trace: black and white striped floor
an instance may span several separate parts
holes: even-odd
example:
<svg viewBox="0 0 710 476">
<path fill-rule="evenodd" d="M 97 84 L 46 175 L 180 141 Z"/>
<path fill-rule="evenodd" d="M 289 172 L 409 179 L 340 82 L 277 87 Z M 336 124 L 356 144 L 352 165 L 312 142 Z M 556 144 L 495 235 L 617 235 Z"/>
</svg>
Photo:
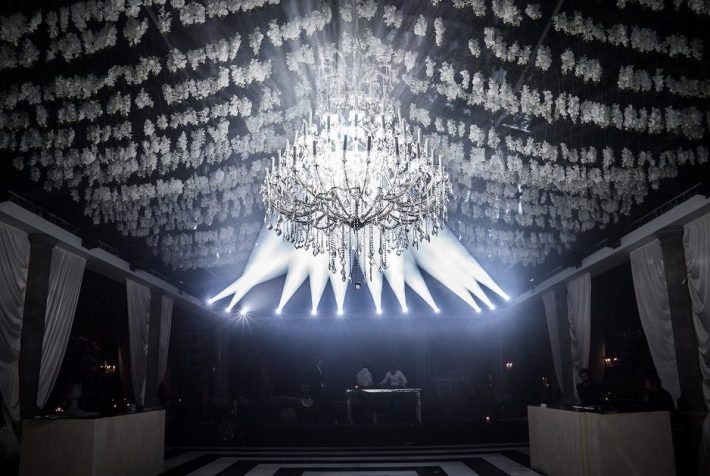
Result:
<svg viewBox="0 0 710 476">
<path fill-rule="evenodd" d="M 529 468 L 529 453 L 526 446 L 516 445 L 455 445 L 448 446 L 365 447 L 355 448 L 175 448 L 166 451 L 165 471 L 162 475 L 219 476 L 247 475 L 252 476 L 395 476 L 438 475 L 461 476 L 533 476 L 538 474 Z"/>
</svg>

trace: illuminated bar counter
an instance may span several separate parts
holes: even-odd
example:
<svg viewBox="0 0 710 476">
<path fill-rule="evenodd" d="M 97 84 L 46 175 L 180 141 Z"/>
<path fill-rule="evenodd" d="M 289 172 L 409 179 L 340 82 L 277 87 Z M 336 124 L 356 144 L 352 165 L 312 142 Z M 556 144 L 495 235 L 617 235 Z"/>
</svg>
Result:
<svg viewBox="0 0 710 476">
<path fill-rule="evenodd" d="M 675 476 L 675 468 L 670 419 L 668 412 L 603 413 L 536 406 L 528 406 L 528 417 L 531 467 L 550 476 Z"/>
<path fill-rule="evenodd" d="M 346 389 L 346 401 L 347 415 L 349 423 L 353 424 L 353 418 L 352 414 L 354 403 L 354 397 L 357 397 L 390 401 L 394 398 L 400 398 L 403 396 L 412 396 L 414 400 L 414 415 L 418 423 L 422 422 L 421 409 L 421 388 L 356 388 L 356 389 Z"/>
</svg>

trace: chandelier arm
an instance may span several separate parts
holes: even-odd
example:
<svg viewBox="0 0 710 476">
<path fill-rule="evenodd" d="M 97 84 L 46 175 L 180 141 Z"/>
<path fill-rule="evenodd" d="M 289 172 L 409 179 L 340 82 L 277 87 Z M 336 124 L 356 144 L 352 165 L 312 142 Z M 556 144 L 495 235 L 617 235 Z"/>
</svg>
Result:
<svg viewBox="0 0 710 476">
<path fill-rule="evenodd" d="M 333 200 L 329 200 L 326 198 L 320 202 L 320 207 L 325 209 L 324 215 L 332 217 L 339 221 L 343 222 L 347 222 L 347 215 L 343 215 L 340 210 L 337 209 L 332 206 Z M 337 196 L 331 193 L 327 195 L 333 195 L 337 200 Z M 325 195 L 324 193 L 319 195 Z"/>
<path fill-rule="evenodd" d="M 344 204 L 342 202 L 339 195 L 335 194 L 334 193 L 335 201 L 340 205 L 341 209 L 345 212 L 345 215 L 341 215 L 342 218 L 340 218 L 343 222 L 347 223 L 348 222 L 347 215 L 348 211 Z"/>
<path fill-rule="evenodd" d="M 376 197 L 372 201 L 372 203 L 368 210 L 363 214 L 363 221 L 367 219 L 367 216 L 371 213 L 375 206 L 377 204 L 382 192 L 381 187 L 378 187 L 378 191 Z"/>
</svg>

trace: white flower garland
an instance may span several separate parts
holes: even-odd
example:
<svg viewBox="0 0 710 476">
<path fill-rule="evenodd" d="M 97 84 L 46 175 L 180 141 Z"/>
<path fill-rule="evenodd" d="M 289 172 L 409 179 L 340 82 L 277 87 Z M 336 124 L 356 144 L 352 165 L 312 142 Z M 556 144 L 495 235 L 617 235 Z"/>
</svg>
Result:
<svg viewBox="0 0 710 476">
<path fill-rule="evenodd" d="M 513 0 L 491 0 L 491 10 L 496 17 L 502 20 L 504 24 L 515 26 L 519 26 L 523 19 L 521 11 L 515 4 Z"/>
<path fill-rule="evenodd" d="M 672 34 L 660 39 L 660 35 L 653 29 L 634 26 L 629 27 L 621 24 L 616 24 L 608 28 L 599 23 L 595 23 L 592 18 L 585 18 L 579 11 L 575 11 L 572 17 L 563 12 L 553 17 L 553 26 L 556 31 L 581 38 L 585 42 L 597 41 L 615 46 L 631 48 L 642 53 L 655 52 L 666 55 L 670 57 L 681 56 L 699 61 L 703 60 L 703 43 L 701 38 L 690 40 L 685 36 L 678 34 Z"/>
<path fill-rule="evenodd" d="M 36 11 L 29 19 L 19 13 L 8 17 L 0 16 L 0 40 L 16 47 L 24 37 L 21 50 L 17 52 L 5 45 L 0 45 L 0 70 L 33 66 L 41 55 L 49 62 L 60 57 L 67 62 L 116 46 L 117 24 L 125 14 L 126 18 L 122 33 L 129 46 L 134 47 L 140 43 L 148 27 L 147 18 L 137 19 L 142 10 L 152 6 L 161 7 L 157 16 L 157 26 L 161 33 L 170 33 L 173 14 L 165 6 L 166 0 L 93 0 L 89 2 L 82 1 L 43 14 L 41 10 Z M 187 3 L 181 0 L 170 2 L 183 26 L 205 23 L 207 18 L 218 17 L 244 12 L 269 5 L 277 5 L 281 0 L 207 0 L 207 8 L 201 3 L 194 1 Z M 41 53 L 27 36 L 46 30 L 50 39 L 47 50 Z M 96 23 L 103 26 L 97 30 L 89 29 L 89 23 Z M 326 8 L 328 17 L 326 23 L 330 21 L 330 9 Z M 70 31 L 72 27 L 77 31 Z"/>
<path fill-rule="evenodd" d="M 683 97 L 696 98 L 710 98 L 710 80 L 690 79 L 684 76 L 679 79 L 663 74 L 663 70 L 659 68 L 653 75 L 645 69 L 635 69 L 633 65 L 621 66 L 619 71 L 617 85 L 620 90 L 628 90 L 636 92 L 648 92 L 652 91 L 659 92 L 667 91 L 671 94 Z"/>
<path fill-rule="evenodd" d="M 37 11 L 29 18 L 25 17 L 22 13 L 13 14 L 8 17 L 0 16 L 0 41 L 6 42 L 14 46 L 18 45 L 20 40 L 25 36 L 34 33 L 42 22 L 42 11 Z"/>
<path fill-rule="evenodd" d="M 286 63 L 289 70 L 295 72 L 299 70 L 299 64 L 310 65 L 315 64 L 315 55 L 314 51 L 310 45 L 306 44 L 293 51 L 286 53 Z"/>
<path fill-rule="evenodd" d="M 443 20 L 441 18 L 437 18 L 434 20 L 435 42 L 438 47 L 443 47 L 443 39 L 445 31 Z"/>
<path fill-rule="evenodd" d="M 673 0 L 674 5 L 677 10 L 683 5 L 684 5 L 694 13 L 698 15 L 710 16 L 710 4 L 705 0 Z"/>
<path fill-rule="evenodd" d="M 249 45 L 252 49 L 254 55 L 257 56 L 259 53 L 264 36 L 257 27 L 249 36 Z"/>
<path fill-rule="evenodd" d="M 704 0 L 673 0 L 674 7 L 677 11 L 684 5 L 692 12 L 699 15 L 710 16 L 710 3 Z M 663 11 L 665 7 L 663 0 L 617 0 L 617 6 L 623 9 L 628 4 L 634 3 L 644 8 L 657 12 Z"/>
<path fill-rule="evenodd" d="M 30 105 L 35 105 L 41 102 L 48 103 L 54 101 L 68 99 L 89 99 L 97 95 L 101 90 L 113 88 L 119 80 L 123 80 L 127 85 L 140 85 L 150 78 L 158 75 L 162 69 L 161 63 L 157 57 L 141 57 L 136 65 L 113 65 L 106 74 L 98 77 L 93 75 L 68 77 L 58 76 L 49 84 L 45 86 L 40 86 L 30 82 L 22 83 L 19 87 L 16 85 L 0 93 L 0 110 L 13 110 L 20 104 L 24 102 Z"/>
<path fill-rule="evenodd" d="M 591 124 L 601 128 L 613 127 L 623 130 L 633 130 L 640 133 L 658 134 L 664 130 L 671 133 L 683 135 L 692 140 L 700 140 L 705 132 L 702 113 L 695 107 L 677 109 L 669 106 L 662 110 L 652 107 L 650 111 L 645 108 L 637 109 L 632 105 L 625 106 L 623 115 L 620 104 L 607 104 L 597 101 L 581 100 L 578 96 L 563 92 L 556 97 L 549 91 L 541 92 L 524 84 L 519 94 L 515 93 L 512 87 L 505 81 L 499 82 L 492 78 L 485 78 L 478 72 L 471 78 L 471 90 L 464 90 L 460 84 L 450 80 L 424 83 L 406 74 L 402 76 L 402 81 L 416 94 L 420 94 L 427 90 L 432 90 L 442 95 L 450 102 L 461 98 L 470 105 L 480 106 L 494 113 L 503 110 L 511 114 L 521 113 L 541 118 L 550 123 L 559 120 L 569 120 L 575 123 Z M 435 63 L 429 58 L 425 58 L 427 77 L 433 77 Z M 392 48 L 392 56 L 405 57 L 403 51 Z"/>
<path fill-rule="evenodd" d="M 495 57 L 505 62 L 510 62 L 524 65 L 528 63 L 532 51 L 532 47 L 528 45 L 524 46 L 520 46 L 517 41 L 509 45 L 505 42 L 500 31 L 492 27 L 484 27 L 484 44 L 486 48 L 492 52 Z"/>
<path fill-rule="evenodd" d="M 47 131 L 43 131 L 30 127 L 24 130 L 20 136 L 17 132 L 12 132 L 0 131 L 0 150 L 23 153 L 33 150 L 66 150 L 72 146 L 75 138 L 75 133 L 73 128 L 59 128 Z M 24 166 L 24 161 L 14 163 L 21 171 Z"/>
<path fill-rule="evenodd" d="M 597 83 L 601 80 L 602 72 L 602 66 L 598 59 L 591 59 L 583 56 L 576 60 L 574 54 L 571 49 L 566 49 L 561 55 L 561 70 L 563 74 L 574 73 L 575 76 L 581 79 L 586 83 L 589 82 L 593 82 Z"/>
<path fill-rule="evenodd" d="M 234 61 L 241 45 L 241 37 L 238 33 L 229 39 L 222 39 L 216 42 L 207 44 L 203 47 L 198 48 L 184 52 L 184 53 L 177 49 L 173 49 L 169 52 L 166 64 L 167 69 L 171 72 L 177 72 L 189 68 L 195 71 L 201 65 L 209 62 L 213 64 L 222 64 Z"/>
<path fill-rule="evenodd" d="M 540 45 L 537 50 L 535 62 L 535 67 L 543 71 L 547 71 L 550 67 L 552 63 L 552 56 L 551 49 L 543 45 Z"/>
<path fill-rule="evenodd" d="M 470 8 L 472 12 L 475 16 L 480 17 L 485 16 L 487 11 L 486 7 L 485 0 L 450 0 L 453 7 L 459 9 Z M 431 3 L 436 7 L 441 0 L 431 0 Z"/>
<path fill-rule="evenodd" d="M 137 46 L 140 42 L 148 27 L 148 22 L 146 18 L 141 21 L 135 18 L 128 18 L 122 32 L 124 37 L 131 47 Z"/>
<path fill-rule="evenodd" d="M 389 5 L 384 6 L 383 20 L 386 25 L 395 29 L 400 29 L 402 25 L 403 19 L 403 13 L 397 9 L 397 7 Z"/>
<path fill-rule="evenodd" d="M 199 80 L 189 79 L 179 83 L 162 85 L 163 98 L 168 105 L 180 103 L 192 98 L 202 100 L 218 93 L 231 85 L 242 88 L 254 82 L 262 82 L 271 75 L 271 62 L 252 59 L 247 66 L 232 65 L 231 68 L 219 67 L 218 73 Z"/>
<path fill-rule="evenodd" d="M 0 45 L 0 71 L 7 69 L 12 69 L 20 67 L 27 68 L 34 66 L 39 59 L 40 53 L 30 39 L 23 40 L 21 49 L 16 51 L 14 48 L 4 45 Z"/>
<path fill-rule="evenodd" d="M 535 3 L 536 4 L 527 4 L 525 10 L 525 14 L 530 18 L 534 20 L 538 20 L 542 18 L 543 15 L 542 12 L 540 5 Z"/>
<path fill-rule="evenodd" d="M 626 8 L 627 3 L 633 3 L 645 8 L 649 9 L 653 11 L 662 11 L 664 8 L 664 0 L 617 0 L 617 6 L 622 9 Z"/>
<path fill-rule="evenodd" d="M 170 114 L 170 119 L 162 129 L 166 128 L 177 129 L 189 126 L 196 126 L 220 119 L 231 117 L 250 117 L 252 110 L 252 102 L 247 98 L 234 95 L 228 100 L 214 105 L 210 107 L 205 107 L 199 111 L 191 107 L 181 112 L 174 112 Z"/>
<path fill-rule="evenodd" d="M 422 37 L 426 36 L 428 23 L 427 22 L 426 18 L 422 15 L 420 14 L 414 26 L 414 34 Z"/>
<path fill-rule="evenodd" d="M 172 28 L 172 14 L 168 11 L 165 8 L 161 7 L 157 16 L 157 22 L 158 30 L 163 34 L 171 33 L 170 32 Z"/>
</svg>

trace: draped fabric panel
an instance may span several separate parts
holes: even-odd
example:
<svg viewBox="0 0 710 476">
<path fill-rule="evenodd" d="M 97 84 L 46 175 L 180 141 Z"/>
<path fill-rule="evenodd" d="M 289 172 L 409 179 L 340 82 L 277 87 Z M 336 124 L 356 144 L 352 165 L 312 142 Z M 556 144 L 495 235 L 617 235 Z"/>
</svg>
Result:
<svg viewBox="0 0 710 476">
<path fill-rule="evenodd" d="M 555 294 L 555 290 L 553 290 L 546 293 L 541 296 L 544 306 L 550 343 L 551 347 L 553 362 L 557 381 L 560 391 L 562 391 L 562 371 L 560 353 L 559 327 L 557 313 Z"/>
<path fill-rule="evenodd" d="M 701 364 L 704 380 L 703 388 L 707 403 L 710 405 L 710 214 L 705 216 L 685 226 L 683 241 L 687 266 L 689 290 L 691 298 L 694 321 L 698 341 Z"/>
<path fill-rule="evenodd" d="M 170 337 L 173 303 L 173 299 L 163 295 L 161 305 L 161 322 L 159 342 L 158 382 L 158 385 L 163 382 L 166 372 Z"/>
<path fill-rule="evenodd" d="M 698 348 L 703 379 L 703 388 L 706 404 L 710 411 L 710 213 L 686 225 L 684 229 L 683 242 L 687 267 L 689 292 L 691 297 L 693 318 L 698 342 Z M 703 428 L 703 439 L 700 451 L 700 465 L 705 470 L 704 474 L 710 474 L 710 413 L 705 420 Z"/>
<path fill-rule="evenodd" d="M 587 368 L 589 364 L 591 321 L 591 277 L 589 273 L 585 273 L 567 283 L 567 296 L 568 318 L 570 329 L 570 335 L 571 351 L 573 366 L 573 380 L 575 384 L 579 383 L 578 373 L 583 368 Z"/>
<path fill-rule="evenodd" d="M 667 286 L 662 250 L 659 240 L 655 240 L 631 252 L 630 257 L 636 300 L 642 325 L 656 370 L 664 388 L 677 400 L 680 395 L 680 390 Z"/>
<path fill-rule="evenodd" d="M 27 234 L 13 227 L 0 223 L 0 391 L 2 395 L 3 411 L 8 423 L 10 419 L 15 421 L 20 420 L 18 358 L 19 360 L 21 329 L 30 252 L 30 245 Z"/>
<path fill-rule="evenodd" d="M 45 321 L 45 328 L 43 340 L 37 403 L 40 408 L 44 406 L 48 400 L 57 378 L 64 356 L 72 327 L 86 263 L 86 259 L 75 255 L 56 246 L 52 251 Z"/>
<path fill-rule="evenodd" d="M 149 288 L 127 278 L 127 294 L 131 374 L 132 381 L 136 403 L 140 405 L 144 404 L 145 391 L 146 369 L 150 304 L 151 293 Z"/>
</svg>

